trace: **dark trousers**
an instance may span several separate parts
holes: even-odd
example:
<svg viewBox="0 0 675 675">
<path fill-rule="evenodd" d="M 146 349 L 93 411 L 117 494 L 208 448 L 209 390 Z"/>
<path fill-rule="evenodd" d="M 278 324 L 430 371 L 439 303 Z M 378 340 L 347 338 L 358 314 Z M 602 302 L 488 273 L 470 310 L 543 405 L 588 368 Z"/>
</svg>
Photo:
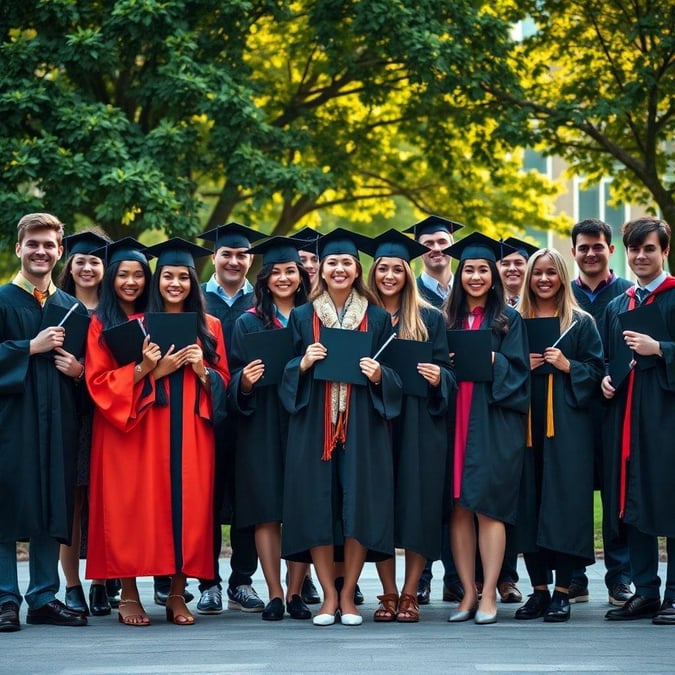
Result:
<svg viewBox="0 0 675 675">
<path fill-rule="evenodd" d="M 626 529 L 631 565 L 636 593 L 647 598 L 658 598 L 660 594 L 661 579 L 658 575 L 659 554 L 657 537 L 643 533 L 633 526 L 627 525 Z M 675 600 L 675 538 L 666 538 L 667 556 L 667 569 L 664 599 Z"/>
<path fill-rule="evenodd" d="M 234 483 L 235 466 L 234 457 L 236 442 L 236 428 L 227 422 L 216 429 L 216 449 L 214 479 L 214 528 L 212 541 L 214 560 L 214 579 L 199 579 L 199 592 L 216 585 L 220 587 L 222 580 L 219 570 L 219 561 L 222 545 L 222 529 L 224 502 L 228 501 L 231 513 L 226 515 L 231 522 L 230 536 L 232 552 L 230 560 L 231 572 L 228 582 L 230 589 L 242 585 L 250 585 L 257 566 L 257 554 L 253 528 L 237 529 L 234 511 L 235 498 L 234 493 L 236 487 Z"/>
<path fill-rule="evenodd" d="M 524 558 L 530 580 L 532 587 L 551 584 L 552 570 L 555 570 L 555 585 L 564 588 L 569 588 L 574 568 L 578 564 L 579 560 L 576 556 L 569 555 L 561 552 L 547 551 L 538 551 L 524 554 Z"/>
</svg>

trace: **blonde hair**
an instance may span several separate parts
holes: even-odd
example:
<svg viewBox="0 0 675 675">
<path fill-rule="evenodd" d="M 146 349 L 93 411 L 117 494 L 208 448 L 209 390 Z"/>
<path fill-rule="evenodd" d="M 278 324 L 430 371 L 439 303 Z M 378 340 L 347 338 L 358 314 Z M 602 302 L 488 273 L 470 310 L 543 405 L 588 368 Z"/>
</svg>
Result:
<svg viewBox="0 0 675 675">
<path fill-rule="evenodd" d="M 537 303 L 537 298 L 530 285 L 534 267 L 537 261 L 546 256 L 550 258 L 562 283 L 556 295 L 555 299 L 560 323 L 561 331 L 566 330 L 574 320 L 574 313 L 588 314 L 578 306 L 571 286 L 571 282 L 565 262 L 561 254 L 555 249 L 539 249 L 529 258 L 526 271 L 523 291 L 518 310 L 524 318 L 533 318 Z"/>
<path fill-rule="evenodd" d="M 415 278 L 408 262 L 403 259 L 399 259 L 405 272 L 405 283 L 401 292 L 401 303 L 396 334 L 402 339 L 422 341 L 427 341 L 429 337 L 428 330 L 421 317 L 420 310 L 424 308 L 431 308 L 430 304 L 423 300 L 419 295 Z M 375 281 L 375 274 L 377 266 L 382 258 L 377 258 L 371 267 L 368 279 L 368 286 L 380 307 L 384 307 L 384 301 Z"/>
<path fill-rule="evenodd" d="M 17 225 L 17 242 L 21 244 L 27 232 L 35 230 L 46 229 L 56 232 L 58 244 L 61 245 L 64 232 L 63 225 L 56 216 L 48 213 L 31 213 L 23 216 L 19 221 Z"/>
</svg>

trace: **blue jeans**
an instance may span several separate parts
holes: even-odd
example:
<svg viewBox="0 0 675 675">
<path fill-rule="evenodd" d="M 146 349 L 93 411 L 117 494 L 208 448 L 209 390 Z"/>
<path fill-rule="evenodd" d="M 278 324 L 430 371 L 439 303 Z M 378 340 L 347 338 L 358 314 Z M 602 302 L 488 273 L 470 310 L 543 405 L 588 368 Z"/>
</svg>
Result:
<svg viewBox="0 0 675 675">
<path fill-rule="evenodd" d="M 59 544 L 53 537 L 42 535 L 30 539 L 29 577 L 29 584 L 25 598 L 29 608 L 36 609 L 55 599 L 59 586 L 58 562 L 59 558 Z M 22 598 L 18 585 L 18 580 L 15 542 L 0 542 L 0 604 L 11 601 L 20 606 Z"/>
</svg>

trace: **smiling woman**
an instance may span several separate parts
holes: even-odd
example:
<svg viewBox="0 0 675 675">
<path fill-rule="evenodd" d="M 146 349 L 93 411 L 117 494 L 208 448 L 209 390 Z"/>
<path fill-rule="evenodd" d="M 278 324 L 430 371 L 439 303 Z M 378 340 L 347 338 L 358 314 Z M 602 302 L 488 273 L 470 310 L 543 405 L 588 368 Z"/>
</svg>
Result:
<svg viewBox="0 0 675 675">
<path fill-rule="evenodd" d="M 284 461 L 287 451 L 288 429 L 288 413 L 282 406 L 277 385 L 265 380 L 266 355 L 251 360 L 246 347 L 250 334 L 281 330 L 287 326 L 292 310 L 306 302 L 310 276 L 301 264 L 297 248 L 304 242 L 274 236 L 249 250 L 253 254 L 262 254 L 262 266 L 257 276 L 254 291 L 254 306 L 239 317 L 235 324 L 229 357 L 232 370 L 232 380 L 229 390 L 230 407 L 237 412 L 235 471 L 237 525 L 241 528 L 254 527 L 256 547 L 269 592 L 269 602 L 262 613 L 262 620 L 277 621 L 284 617 L 284 594 L 280 579 L 281 539 L 284 475 Z M 302 562 L 288 562 L 289 580 L 285 600 L 289 615 L 295 619 L 310 619 L 311 614 L 301 597 L 301 587 L 308 568 Z"/>
</svg>

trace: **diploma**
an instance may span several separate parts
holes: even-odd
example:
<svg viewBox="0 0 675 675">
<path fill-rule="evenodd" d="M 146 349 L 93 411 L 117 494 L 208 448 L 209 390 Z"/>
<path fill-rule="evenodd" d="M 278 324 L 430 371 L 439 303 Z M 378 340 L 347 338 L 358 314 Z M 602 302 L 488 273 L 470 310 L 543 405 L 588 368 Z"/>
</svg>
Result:
<svg viewBox="0 0 675 675">
<path fill-rule="evenodd" d="M 62 327 L 65 323 L 71 314 L 77 309 L 78 305 L 78 303 L 74 303 L 57 325 L 57 327 Z"/>
<path fill-rule="evenodd" d="M 572 329 L 578 322 L 579 321 L 575 320 L 570 325 L 560 336 L 553 344 L 552 347 L 555 348 L 561 341 Z"/>
<path fill-rule="evenodd" d="M 372 360 L 377 360 L 377 359 L 392 340 L 396 338 L 396 333 L 393 333 L 385 342 L 372 358 L 374 359 Z"/>
</svg>

